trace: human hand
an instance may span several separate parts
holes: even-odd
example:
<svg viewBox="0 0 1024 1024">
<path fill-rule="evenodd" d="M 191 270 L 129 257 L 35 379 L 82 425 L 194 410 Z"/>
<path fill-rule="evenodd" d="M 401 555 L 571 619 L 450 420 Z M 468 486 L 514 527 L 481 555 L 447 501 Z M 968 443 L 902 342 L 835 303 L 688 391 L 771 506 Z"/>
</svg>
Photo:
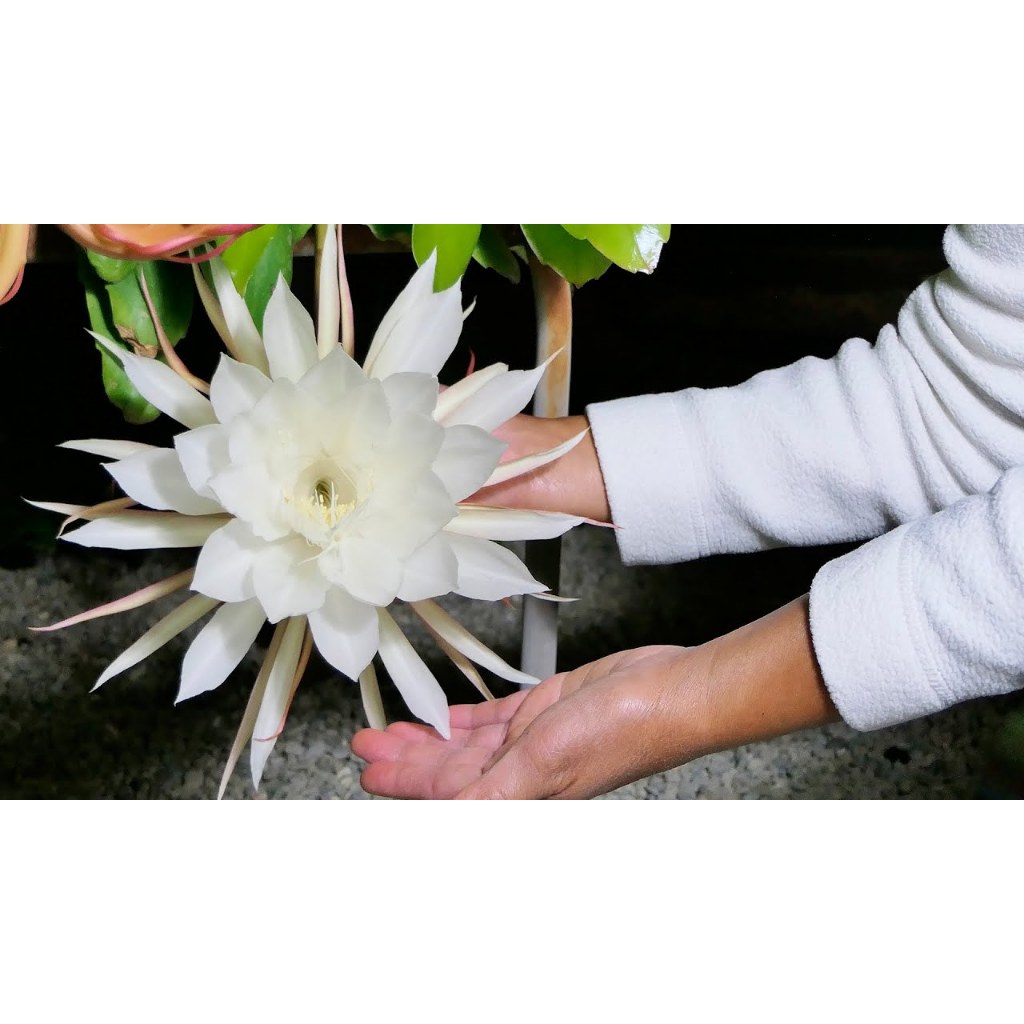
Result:
<svg viewBox="0 0 1024 1024">
<path fill-rule="evenodd" d="M 352 740 L 352 751 L 369 762 L 361 781 L 366 792 L 393 797 L 437 799 L 501 799 L 586 798 L 684 762 L 690 755 L 682 722 L 692 711 L 702 689 L 690 675 L 697 671 L 693 653 L 678 647 L 647 647 L 615 654 L 570 672 L 557 674 L 531 689 L 491 702 L 451 708 L 451 739 L 444 742 L 432 728 L 410 723 L 395 723 L 383 731 L 362 729 Z"/>
<path fill-rule="evenodd" d="M 370 763 L 361 776 L 364 789 L 373 794 L 409 798 L 582 798 L 599 794 L 702 755 L 837 720 L 838 716 L 824 685 L 811 644 L 806 595 L 747 626 L 695 648 L 647 647 L 612 655 L 567 673 L 556 674 L 533 688 L 493 702 L 451 708 L 451 740 L 445 741 L 426 726 L 398 722 L 384 730 L 362 730 L 352 739 L 352 752 Z"/>
<path fill-rule="evenodd" d="M 553 462 L 501 484 L 483 488 L 465 500 L 475 503 L 565 513 L 603 522 L 611 519 L 602 473 L 592 435 L 588 433 L 573 449 Z M 494 431 L 494 436 L 508 443 L 502 462 L 553 448 L 589 428 L 585 416 L 546 418 L 522 414 L 514 417 Z"/>
</svg>

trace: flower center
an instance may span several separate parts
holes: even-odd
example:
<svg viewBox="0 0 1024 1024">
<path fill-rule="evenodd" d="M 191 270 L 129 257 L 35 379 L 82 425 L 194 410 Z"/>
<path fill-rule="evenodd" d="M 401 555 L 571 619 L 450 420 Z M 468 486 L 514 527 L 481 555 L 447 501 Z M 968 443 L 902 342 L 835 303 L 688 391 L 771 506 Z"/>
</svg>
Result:
<svg viewBox="0 0 1024 1024">
<path fill-rule="evenodd" d="M 336 537 L 336 529 L 360 504 L 359 489 L 350 475 L 331 460 L 324 459 L 309 467 L 301 474 L 292 487 L 282 493 L 282 509 L 290 525 L 311 543 L 324 548 L 328 547 Z"/>
</svg>

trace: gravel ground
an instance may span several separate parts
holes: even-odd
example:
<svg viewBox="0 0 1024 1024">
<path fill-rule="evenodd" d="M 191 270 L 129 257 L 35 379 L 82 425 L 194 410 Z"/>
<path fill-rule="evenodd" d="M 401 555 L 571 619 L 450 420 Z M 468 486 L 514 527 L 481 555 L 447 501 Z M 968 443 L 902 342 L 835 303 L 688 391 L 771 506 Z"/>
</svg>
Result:
<svg viewBox="0 0 1024 1024">
<path fill-rule="evenodd" d="M 102 669 L 162 612 L 155 606 L 52 634 L 31 634 L 27 626 L 53 621 L 166 576 L 188 563 L 176 555 L 116 557 L 67 547 L 26 569 L 0 570 L 0 798 L 212 798 L 260 659 L 256 649 L 220 689 L 175 707 L 177 670 L 186 642 L 181 638 L 92 695 L 89 688 Z M 718 754 L 615 791 L 611 799 L 772 798 L 969 798 L 985 793 L 987 748 L 1007 709 L 1022 706 L 1017 696 L 962 706 L 922 721 L 866 735 L 838 725 Z M 763 612 L 802 591 L 827 553 L 772 553 L 670 567 L 624 569 L 609 532 L 585 528 L 566 538 L 562 592 L 582 596 L 577 604 L 563 606 L 561 661 L 566 667 L 630 646 L 656 642 L 695 642 Z M 358 785 L 359 763 L 349 752 L 349 737 L 363 722 L 357 689 L 314 658 L 266 770 L 259 799 L 367 798 Z M 453 599 L 449 604 L 468 627 L 510 660 L 518 657 L 519 609 Z M 475 693 L 441 661 L 427 657 L 455 701 L 475 699 Z M 244 756 L 227 794 L 248 799 L 253 795 Z M 420 651 L 429 656 L 432 644 L 404 618 Z M 394 692 L 384 692 L 392 718 L 403 714 Z"/>
</svg>

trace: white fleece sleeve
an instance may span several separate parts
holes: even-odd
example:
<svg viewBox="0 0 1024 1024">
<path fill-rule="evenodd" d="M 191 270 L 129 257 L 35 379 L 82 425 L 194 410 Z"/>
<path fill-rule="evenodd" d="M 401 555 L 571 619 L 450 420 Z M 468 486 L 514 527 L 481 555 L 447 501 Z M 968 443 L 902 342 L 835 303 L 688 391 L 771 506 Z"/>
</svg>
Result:
<svg viewBox="0 0 1024 1024">
<path fill-rule="evenodd" d="M 990 494 L 965 498 L 937 514 L 903 526 L 824 566 L 815 577 L 810 593 L 810 621 L 814 647 L 825 683 L 839 712 L 849 725 L 862 730 L 879 728 L 925 715 L 971 698 L 1005 693 L 1024 686 L 1024 466 L 1006 472 Z"/>
<path fill-rule="evenodd" d="M 806 358 L 784 368 L 764 372 L 736 387 L 644 396 L 591 405 L 587 409 L 605 481 L 622 557 L 628 564 L 682 561 L 717 553 L 864 539 L 941 508 L 966 495 L 988 491 L 1005 470 L 1024 461 L 1024 225 L 949 227 L 944 243 L 950 269 L 919 286 L 906 302 L 895 326 L 884 327 L 874 347 L 862 339 L 849 340 L 832 360 Z"/>
<path fill-rule="evenodd" d="M 808 359 L 758 375 L 739 387 L 624 399 L 587 408 L 624 560 L 629 563 L 680 561 L 715 553 L 862 539 L 905 525 L 822 568 L 811 587 L 811 628 L 822 673 L 838 709 L 848 723 L 864 730 L 918 717 L 960 701 L 1024 686 L 1024 225 L 949 227 L 944 242 L 950 269 L 919 286 L 873 347 L 859 338 L 847 342 L 833 360 Z"/>
</svg>

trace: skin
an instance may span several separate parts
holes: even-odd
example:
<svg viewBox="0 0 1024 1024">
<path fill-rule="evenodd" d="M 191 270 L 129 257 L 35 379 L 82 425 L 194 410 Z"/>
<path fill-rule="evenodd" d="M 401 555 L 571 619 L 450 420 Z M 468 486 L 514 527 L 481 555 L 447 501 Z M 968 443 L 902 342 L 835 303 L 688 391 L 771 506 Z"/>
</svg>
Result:
<svg viewBox="0 0 1024 1024">
<path fill-rule="evenodd" d="M 352 751 L 368 762 L 360 780 L 367 793 L 392 797 L 439 799 L 500 799 L 589 798 L 712 752 L 838 720 L 813 653 L 806 595 L 759 620 L 695 648 L 652 646 L 621 652 L 545 680 L 536 687 L 492 702 L 451 708 L 452 739 L 444 741 L 428 726 L 399 722 L 383 730 L 362 729 L 352 740 Z M 611 518 L 596 450 L 589 434 L 571 453 L 534 473 L 479 492 L 473 501 L 566 512 L 606 522 Z M 510 443 L 504 459 L 553 446 L 586 428 L 586 418 L 539 419 L 519 415 L 496 433 Z"/>
</svg>

